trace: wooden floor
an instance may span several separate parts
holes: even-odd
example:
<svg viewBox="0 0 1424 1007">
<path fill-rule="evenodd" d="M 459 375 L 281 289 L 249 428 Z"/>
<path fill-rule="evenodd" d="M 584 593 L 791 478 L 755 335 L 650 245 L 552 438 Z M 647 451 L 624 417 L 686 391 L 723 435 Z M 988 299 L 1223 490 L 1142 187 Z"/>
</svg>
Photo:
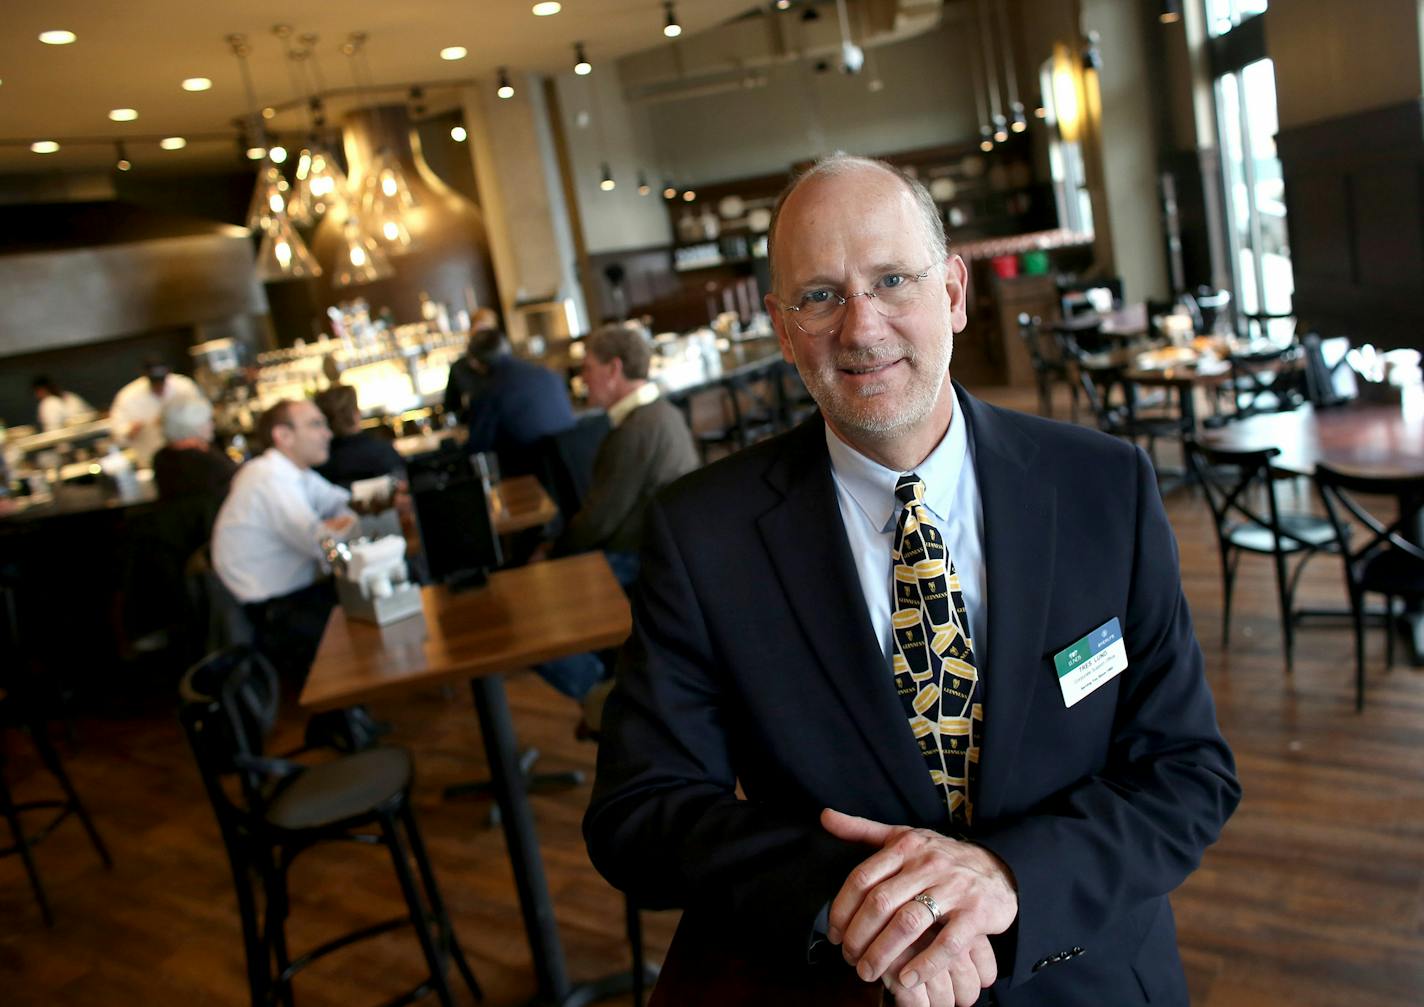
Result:
<svg viewBox="0 0 1424 1007">
<path fill-rule="evenodd" d="M 1203 1007 L 1424 1004 L 1424 672 L 1402 667 L 1385 672 L 1381 631 L 1370 636 L 1369 700 L 1363 716 L 1352 711 L 1351 635 L 1344 623 L 1308 625 L 1300 631 L 1296 672 L 1285 675 L 1269 562 L 1243 562 L 1230 655 L 1222 651 L 1218 560 L 1205 506 L 1200 498 L 1179 490 L 1167 502 L 1181 545 L 1184 578 L 1226 735 L 1236 751 L 1246 796 L 1222 839 L 1174 899 L 1194 1003 Z M 58 921 L 52 931 L 43 929 L 15 857 L 0 860 L 0 1003 L 12 1006 L 242 1005 L 245 997 L 236 912 L 217 832 L 166 696 L 81 717 L 67 763 L 114 853 L 114 871 L 101 870 L 77 827 L 62 827 L 37 852 Z M 434 691 L 378 710 L 419 757 L 418 812 L 460 936 L 493 1005 L 523 1004 L 534 991 L 502 833 L 484 827 L 487 804 L 441 801 L 441 787 L 484 771 L 468 693 Z M 586 979 L 624 965 L 620 901 L 590 867 L 577 829 L 587 788 L 532 800 L 571 972 Z M 346 926 L 397 914 L 401 903 L 381 850 L 321 849 L 294 868 L 293 946 L 304 947 Z M 400 990 L 420 971 L 414 940 L 400 932 L 309 972 L 297 986 L 302 1005 L 363 1005 Z M 525 675 L 510 682 L 511 705 L 522 740 L 543 749 L 545 768 L 593 767 L 594 749 L 573 739 L 577 710 L 537 680 Z M 22 798 L 50 789 L 21 738 L 9 736 L 10 774 Z M 1301 589 L 1306 604 L 1342 604 L 1339 566 L 1321 558 Z M 676 922 L 673 913 L 645 914 L 650 948 L 664 949 Z M 295 721 L 283 724 L 278 746 L 296 739 Z M 1029 408 L 1029 397 L 987 395 Z"/>
</svg>

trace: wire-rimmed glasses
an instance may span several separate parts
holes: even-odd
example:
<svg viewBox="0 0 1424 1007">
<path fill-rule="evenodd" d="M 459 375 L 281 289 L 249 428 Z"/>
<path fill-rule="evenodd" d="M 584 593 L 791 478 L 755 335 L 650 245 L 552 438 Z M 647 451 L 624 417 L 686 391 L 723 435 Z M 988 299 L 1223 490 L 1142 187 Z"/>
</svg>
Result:
<svg viewBox="0 0 1424 1007">
<path fill-rule="evenodd" d="M 804 291 L 795 303 L 777 301 L 801 330 L 810 336 L 824 336 L 836 332 L 843 322 L 849 300 L 864 296 L 883 317 L 894 318 L 912 311 L 934 286 L 924 282 L 938 263 L 933 263 L 920 272 L 891 272 L 880 277 L 872 287 L 866 290 L 843 294 L 831 287 L 817 287 Z"/>
</svg>

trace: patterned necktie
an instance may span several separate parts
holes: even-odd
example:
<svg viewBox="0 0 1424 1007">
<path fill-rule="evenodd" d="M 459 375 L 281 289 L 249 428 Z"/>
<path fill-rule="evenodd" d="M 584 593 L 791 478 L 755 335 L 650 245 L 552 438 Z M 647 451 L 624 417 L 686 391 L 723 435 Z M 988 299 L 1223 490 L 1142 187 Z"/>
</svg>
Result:
<svg viewBox="0 0 1424 1007">
<path fill-rule="evenodd" d="M 947 554 L 943 538 L 923 501 L 925 485 L 914 473 L 899 478 L 894 495 L 903 506 L 897 524 L 893 547 L 894 600 L 892 669 L 898 694 L 935 786 L 941 791 L 953 824 L 961 826 L 972 824 L 972 799 L 977 790 L 979 747 L 983 721 L 969 622 L 957 573 Z"/>
</svg>

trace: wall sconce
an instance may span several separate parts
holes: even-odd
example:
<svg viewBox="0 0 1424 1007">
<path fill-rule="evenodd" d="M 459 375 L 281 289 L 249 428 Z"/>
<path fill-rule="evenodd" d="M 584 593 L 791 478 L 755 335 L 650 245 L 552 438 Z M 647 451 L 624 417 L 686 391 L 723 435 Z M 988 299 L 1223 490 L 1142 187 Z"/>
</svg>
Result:
<svg viewBox="0 0 1424 1007">
<path fill-rule="evenodd" d="M 1054 112 L 1060 135 L 1065 142 L 1078 142 L 1082 127 L 1082 115 L 1078 92 L 1078 62 L 1065 44 L 1059 43 L 1054 46 L 1052 76 Z"/>
</svg>

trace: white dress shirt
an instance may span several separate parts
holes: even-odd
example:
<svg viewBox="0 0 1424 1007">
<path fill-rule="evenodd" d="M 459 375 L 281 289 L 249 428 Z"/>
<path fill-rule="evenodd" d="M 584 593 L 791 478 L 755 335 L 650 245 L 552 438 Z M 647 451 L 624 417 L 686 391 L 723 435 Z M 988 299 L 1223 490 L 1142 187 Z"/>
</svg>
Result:
<svg viewBox="0 0 1424 1007">
<path fill-rule="evenodd" d="M 891 620 L 893 583 L 891 552 L 900 505 L 893 493 L 900 474 L 864 456 L 840 440 L 827 425 L 826 436 L 840 511 L 858 572 L 870 620 L 883 649 L 888 668 L 892 653 Z M 914 471 L 926 486 L 924 500 L 944 538 L 949 557 L 958 574 L 970 624 L 971 642 L 978 667 L 984 667 L 987 618 L 985 590 L 987 578 L 983 555 L 983 513 L 967 432 L 956 393 L 950 425 L 942 441 Z"/>
<path fill-rule="evenodd" d="M 93 407 L 81 397 L 74 393 L 66 391 L 59 394 L 48 395 L 38 403 L 38 418 L 41 429 L 46 432 L 64 428 L 93 413 Z"/>
<path fill-rule="evenodd" d="M 180 374 L 168 374 L 165 379 L 162 397 L 154 395 L 149 377 L 141 376 L 123 387 L 116 395 L 110 407 L 110 422 L 115 440 L 132 449 L 140 466 L 146 467 L 151 464 L 152 457 L 164 443 L 161 422 L 163 405 L 180 397 L 203 398 L 202 392 L 192 380 Z M 135 436 L 130 437 L 129 430 L 136 423 L 143 427 Z"/>
<path fill-rule="evenodd" d="M 326 571 L 321 541 L 332 534 L 321 522 L 349 512 L 350 494 L 310 469 L 302 469 L 275 448 L 270 449 L 239 467 L 214 525 L 211 548 L 214 568 L 227 588 L 243 603 L 253 603 L 288 594 L 313 584 Z"/>
</svg>

